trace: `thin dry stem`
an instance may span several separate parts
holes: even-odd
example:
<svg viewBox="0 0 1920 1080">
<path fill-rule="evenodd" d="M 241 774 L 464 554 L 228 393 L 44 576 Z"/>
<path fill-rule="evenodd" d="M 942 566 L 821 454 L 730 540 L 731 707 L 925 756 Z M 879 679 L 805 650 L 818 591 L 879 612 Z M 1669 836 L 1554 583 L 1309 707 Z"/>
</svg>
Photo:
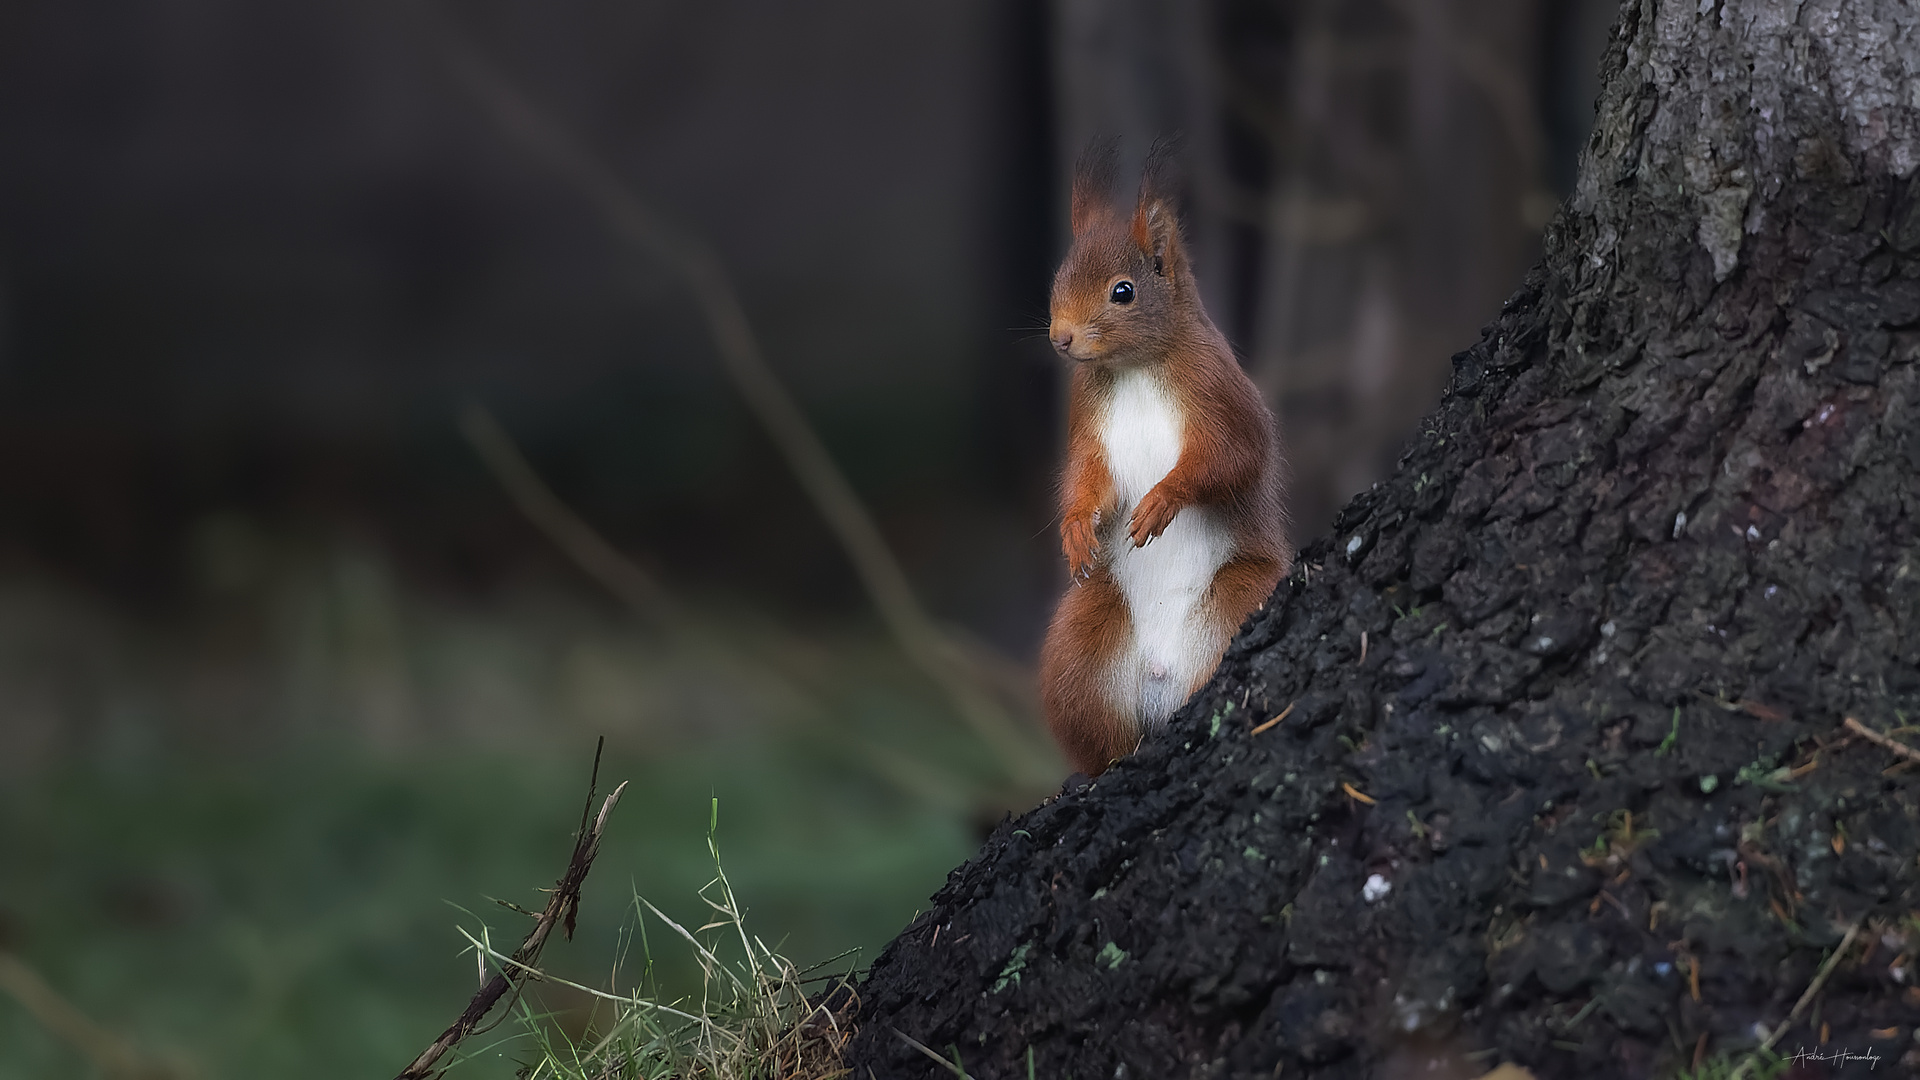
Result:
<svg viewBox="0 0 1920 1080">
<path fill-rule="evenodd" d="M 437 45 L 456 82 L 520 148 L 594 204 L 613 234 L 662 262 L 682 278 L 693 293 L 725 371 L 835 535 L 886 625 L 909 658 L 947 693 L 963 717 L 998 757 L 1009 775 L 1050 783 L 1045 754 L 974 679 L 962 653 L 924 611 L 873 519 L 767 361 L 719 254 L 700 238 L 674 227 L 638 197 L 607 165 L 545 115 L 512 82 L 438 18 L 431 19 Z"/>
<path fill-rule="evenodd" d="M 1846 729 L 1875 744 L 1911 762 L 1920 762 L 1920 750 L 1878 732 L 1852 717 L 1846 717 L 1843 725 Z"/>
<path fill-rule="evenodd" d="M 691 934 L 643 898 L 636 898 L 691 945 L 706 977 L 706 990 L 696 1012 L 649 1000 L 637 993 L 619 994 L 551 975 L 492 947 L 483 936 L 460 930 L 479 956 L 526 978 L 550 982 L 620 1006 L 615 1023 L 585 1053 L 571 1052 L 563 1065 L 587 1072 L 556 1072 L 554 1076 L 589 1075 L 610 1080 L 651 1063 L 666 1067 L 671 1075 L 708 1080 L 741 1080 L 751 1077 L 773 1080 L 825 1080 L 846 1075 L 840 1059 L 852 1034 L 851 1020 L 858 1010 L 859 997 L 848 984 L 815 1001 L 807 999 L 801 970 L 744 930 L 743 914 L 727 888 L 715 853 L 717 877 L 709 886 L 722 885 L 726 902 L 705 901 L 724 917 L 710 926 L 735 929 L 748 954 L 737 971 Z M 643 1047 L 620 1046 L 631 1031 L 646 1040 Z M 676 1029 L 661 1027 L 651 1021 L 662 1016 L 681 1022 Z M 712 999 L 716 981 L 723 992 L 719 1003 Z"/>
<path fill-rule="evenodd" d="M 1822 965 L 1791 1011 L 1787 1019 L 1774 1030 L 1755 1052 L 1745 1057 L 1731 1075 L 1730 1080 L 1744 1080 L 1757 1062 L 1760 1052 L 1771 1051 L 1785 1033 L 1804 1018 L 1813 1001 L 1841 960 L 1849 950 L 1865 923 L 1866 916 L 1864 912 L 1848 929 L 1840 944 Z"/>
<path fill-rule="evenodd" d="M 116 1080 L 163 1080 L 177 1075 L 173 1070 L 147 1059 L 122 1037 L 100 1025 L 71 1003 L 26 962 L 8 952 L 0 951 L 0 987 L 17 1000 L 48 1032 L 84 1057 L 102 1074 Z"/>
<path fill-rule="evenodd" d="M 460 1017 L 397 1076 L 399 1080 L 419 1080 L 434 1075 L 439 1059 L 476 1029 L 497 1002 L 524 979 L 533 966 L 556 924 L 571 938 L 580 889 L 596 857 L 607 819 L 628 784 L 623 781 L 604 801 L 589 825 L 584 821 L 568 864 L 532 929 L 508 959 L 513 966 L 504 966 L 477 991 Z M 594 792 L 591 784 L 586 809 L 591 812 Z M 594 769 L 596 780 L 599 761 L 597 750 Z M 492 954 L 490 946 L 479 946 Z"/>
<path fill-rule="evenodd" d="M 670 624 L 676 620 L 675 606 L 661 584 L 616 549 L 550 489 L 488 410 L 476 403 L 468 403 L 461 416 L 461 431 L 522 513 L 582 570 L 643 617 Z"/>
<path fill-rule="evenodd" d="M 1252 729 L 1250 734 L 1257 735 L 1283 722 L 1293 711 L 1298 701 L 1291 703 L 1279 714 Z"/>
<path fill-rule="evenodd" d="M 895 1034 L 912 1048 L 916 1050 L 944 1068 L 960 1080 L 970 1080 L 969 1076 L 960 1065 L 949 1061 L 924 1044 L 900 1031 L 896 1027 Z"/>
<path fill-rule="evenodd" d="M 662 585 L 610 543 L 552 491 L 489 410 L 477 403 L 468 403 L 460 419 L 463 434 L 524 516 L 581 569 L 641 616 L 659 623 L 681 643 L 709 645 L 713 653 L 730 655 L 730 651 L 689 620 Z M 910 758 L 871 745 L 855 743 L 853 752 L 884 780 L 912 796 L 958 811 L 970 805 L 969 796 L 955 780 Z M 1010 701 L 1032 697 L 1032 672 L 991 648 L 957 632 L 950 637 L 978 681 L 997 687 Z M 538 914 L 502 899 L 494 901 L 531 917 Z"/>
</svg>

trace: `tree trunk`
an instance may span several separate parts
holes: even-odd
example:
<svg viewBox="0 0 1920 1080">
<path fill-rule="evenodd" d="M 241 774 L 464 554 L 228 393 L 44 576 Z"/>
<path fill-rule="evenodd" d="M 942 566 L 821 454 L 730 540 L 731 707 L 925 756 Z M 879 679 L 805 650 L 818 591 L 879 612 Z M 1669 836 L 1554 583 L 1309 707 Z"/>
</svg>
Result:
<svg viewBox="0 0 1920 1080">
<path fill-rule="evenodd" d="M 1227 278 L 1225 223 L 1216 195 L 1223 151 L 1219 145 L 1218 103 L 1210 78 L 1213 62 L 1208 24 L 1213 5 L 1196 0 L 1062 0 L 1054 6 L 1054 64 L 1057 74 L 1056 153 L 1062 173 L 1094 139 L 1119 136 L 1117 175 L 1137 179 L 1155 139 L 1179 134 L 1192 181 L 1207 197 L 1187 199 L 1185 228 L 1199 276 L 1216 282 Z"/>
<path fill-rule="evenodd" d="M 1741 1051 L 1783 1021 L 1849 926 L 1866 924 L 1780 1050 L 1826 1043 L 1911 1068 L 1920 994 L 1908 989 L 1920 943 L 1920 788 L 1892 752 L 1842 731 L 1848 715 L 1885 731 L 1920 715 L 1920 424 L 1920 183 L 1920 15 L 1897 0 L 1638 0 L 1627 5 L 1605 61 L 1599 115 L 1574 196 L 1549 228 L 1546 257 L 1474 346 L 1456 357 L 1451 390 L 1390 479 L 1354 501 L 1235 640 L 1214 680 L 1131 760 L 1000 829 L 872 967 L 853 1075 L 892 1078 L 950 1076 L 894 1033 L 958 1056 L 975 1078 L 1049 1077 L 1370 1077 L 1412 1040 L 1522 1062 L 1548 1078 L 1666 1076 L 1697 1058 Z"/>
</svg>

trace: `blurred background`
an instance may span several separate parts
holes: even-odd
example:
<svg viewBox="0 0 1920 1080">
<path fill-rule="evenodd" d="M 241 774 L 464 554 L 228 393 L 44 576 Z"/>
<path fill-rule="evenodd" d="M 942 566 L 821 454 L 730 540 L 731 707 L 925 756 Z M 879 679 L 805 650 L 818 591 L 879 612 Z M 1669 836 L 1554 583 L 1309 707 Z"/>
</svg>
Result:
<svg viewBox="0 0 1920 1080">
<path fill-rule="evenodd" d="M 476 979 L 454 924 L 523 932 L 491 896 L 537 907 L 569 851 L 597 735 L 609 740 L 602 780 L 633 779 L 588 887 L 578 940 L 548 951 L 555 969 L 606 987 L 634 893 L 697 920 L 713 797 L 723 855 L 758 932 L 802 963 L 884 944 L 1003 812 L 1033 804 L 1066 772 L 1037 727 L 1030 664 L 1063 576 L 1052 517 L 1064 374 L 1044 341 L 1048 280 L 1065 243 L 1065 167 L 1093 136 L 1118 133 L 1128 175 L 1158 134 L 1183 134 L 1188 232 L 1208 307 L 1277 411 L 1291 456 L 1293 534 L 1303 544 L 1389 466 L 1467 345 L 1536 257 L 1539 233 L 1572 180 L 1614 5 L 1603 0 L 996 0 L 970 4 L 370 0 L 293 5 L 19 0 L 0 6 L 0 1075 L 112 1075 L 123 1051 L 183 1077 L 394 1073 L 459 1012 Z M 661 981 L 698 991 L 690 965 L 654 937 Z M 512 1076 L 511 1042 L 460 1066 L 463 1075 Z M 547 996 L 563 1027 L 586 1027 L 584 999 Z"/>
</svg>

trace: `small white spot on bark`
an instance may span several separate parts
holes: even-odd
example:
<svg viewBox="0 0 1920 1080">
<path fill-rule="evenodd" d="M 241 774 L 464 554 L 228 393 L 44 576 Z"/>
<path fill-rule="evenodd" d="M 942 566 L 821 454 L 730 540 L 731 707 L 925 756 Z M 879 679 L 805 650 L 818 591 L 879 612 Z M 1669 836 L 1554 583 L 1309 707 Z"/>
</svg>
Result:
<svg viewBox="0 0 1920 1080">
<path fill-rule="evenodd" d="M 1370 875 L 1363 887 L 1362 898 L 1368 904 L 1376 903 L 1385 897 L 1391 892 L 1392 886 L 1384 877 L 1378 874 Z"/>
</svg>

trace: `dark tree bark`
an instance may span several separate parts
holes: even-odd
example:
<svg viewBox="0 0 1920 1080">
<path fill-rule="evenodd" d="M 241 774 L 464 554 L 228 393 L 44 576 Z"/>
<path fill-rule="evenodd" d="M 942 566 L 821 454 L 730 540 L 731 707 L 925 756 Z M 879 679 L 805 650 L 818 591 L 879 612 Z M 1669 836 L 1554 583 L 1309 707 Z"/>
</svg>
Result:
<svg viewBox="0 0 1920 1080">
<path fill-rule="evenodd" d="M 943 1076 L 894 1032 L 959 1055 L 979 1078 L 1038 1077 L 1369 1076 L 1409 1037 L 1492 1051 L 1555 1078 L 1666 1076 L 1696 1054 L 1738 1052 L 1784 1019 L 1849 926 L 1865 927 L 1783 1049 L 1820 1038 L 1912 1069 L 1920 996 L 1906 990 L 1920 945 L 1920 796 L 1890 751 L 1842 732 L 1844 716 L 1886 731 L 1920 714 L 1920 364 L 1920 16 L 1898 0 L 1638 0 L 1627 5 L 1605 62 L 1600 111 L 1576 192 L 1549 230 L 1546 257 L 1474 346 L 1457 356 L 1452 387 L 1390 479 L 1353 502 L 1233 643 L 1215 679 L 1130 761 L 1000 829 L 877 961 L 866 984 L 855 1076 Z"/>
</svg>

